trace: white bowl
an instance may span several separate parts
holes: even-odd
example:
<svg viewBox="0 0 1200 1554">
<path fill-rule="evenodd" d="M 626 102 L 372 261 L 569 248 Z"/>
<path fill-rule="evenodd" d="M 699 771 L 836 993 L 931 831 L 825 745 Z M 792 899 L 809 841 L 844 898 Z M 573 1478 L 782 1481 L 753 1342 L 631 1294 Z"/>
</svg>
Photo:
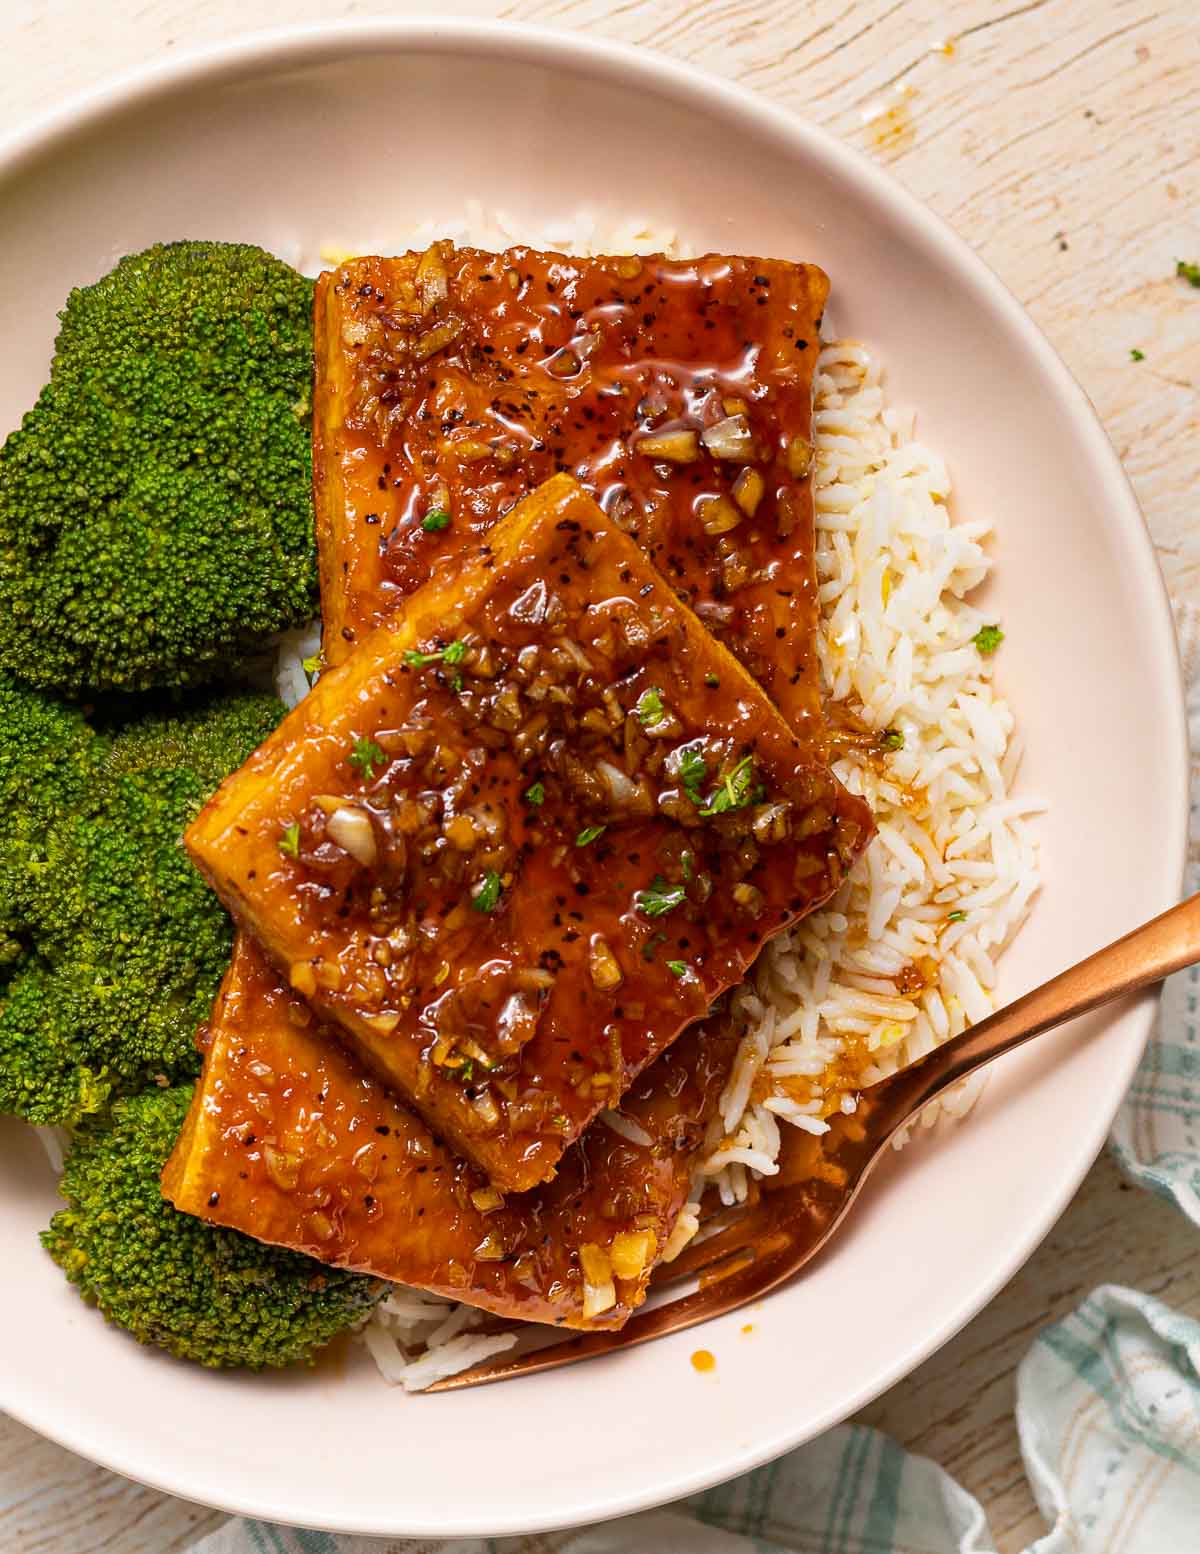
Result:
<svg viewBox="0 0 1200 1554">
<path fill-rule="evenodd" d="M 287 32 L 172 63 L 106 87 L 9 142 L 0 154 L 0 318 L 5 346 L 0 425 L 14 424 L 41 384 L 59 308 L 70 285 L 97 277 L 121 253 L 176 236 L 253 240 L 286 255 L 330 240 L 394 250 L 396 233 L 422 217 L 451 218 L 471 196 L 535 224 L 583 205 L 617 216 L 640 214 L 706 248 L 810 258 L 832 274 L 838 331 L 865 339 L 885 362 L 893 398 L 919 407 L 921 434 L 950 459 L 959 510 L 991 515 L 999 531 L 993 608 L 1007 630 L 1000 678 L 1028 738 L 1022 785 L 1053 803 L 1042 829 L 1047 884 L 1031 923 L 1003 963 L 1003 994 L 1015 995 L 1169 905 L 1177 897 L 1186 837 L 1186 745 L 1174 634 L 1154 556 L 1128 484 L 1087 400 L 1026 315 L 971 250 L 870 164 L 819 132 L 730 86 L 644 53 L 512 26 L 427 21 Z M 0 1291 L 0 1405 L 36 1429 L 108 1467 L 195 1500 L 282 1521 L 369 1533 L 424 1535 L 506 1534 L 603 1518 L 680 1496 L 755 1466 L 848 1416 L 942 1344 L 1009 1279 L 1054 1222 L 1098 1152 L 1151 1026 L 1152 1000 L 1148 997 L 1049 1037 L 1003 1064 L 967 1123 L 912 1148 L 881 1174 L 837 1244 L 804 1279 L 754 1310 L 750 1337 L 741 1314 L 622 1356 L 499 1387 L 427 1399 L 388 1391 L 357 1352 L 341 1368 L 257 1377 L 205 1373 L 139 1347 L 83 1306 L 36 1241 L 57 1200 L 36 1144 L 17 1123 L 0 1126 L 0 1192 L 6 1247 Z M 698 1375 L 688 1356 L 701 1343 L 717 1356 L 715 1373 Z"/>
</svg>

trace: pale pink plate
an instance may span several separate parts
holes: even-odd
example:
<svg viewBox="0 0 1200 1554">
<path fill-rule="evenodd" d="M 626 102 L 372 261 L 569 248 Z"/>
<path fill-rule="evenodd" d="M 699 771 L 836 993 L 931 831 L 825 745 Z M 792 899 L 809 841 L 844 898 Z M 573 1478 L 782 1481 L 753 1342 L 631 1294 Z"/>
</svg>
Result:
<svg viewBox="0 0 1200 1554">
<path fill-rule="evenodd" d="M 989 514 L 999 531 L 994 607 L 1006 630 L 1002 677 L 1028 738 L 1023 786 L 1053 803 L 1042 830 L 1047 884 L 1032 921 L 1003 966 L 1003 993 L 1015 994 L 1169 905 L 1178 893 L 1186 824 L 1185 737 L 1173 631 L 1153 553 L 1128 484 L 1084 396 L 1020 307 L 963 243 L 867 162 L 822 134 L 732 87 L 646 54 L 511 26 L 426 21 L 290 32 L 170 64 L 108 86 L 0 148 L 0 424 L 14 425 L 41 383 L 62 298 L 126 251 L 180 236 L 255 240 L 287 256 L 331 241 L 387 249 L 420 218 L 452 219 L 472 197 L 537 226 L 587 206 L 603 219 L 646 217 L 703 247 L 815 259 L 833 275 L 838 330 L 865 339 L 886 363 L 892 397 L 919 408 L 921 435 L 950 458 L 959 510 Z M 1148 1033 L 1153 1004 L 1148 1000 L 1075 1026 L 1002 1067 L 969 1123 L 909 1150 L 871 1191 L 832 1254 L 747 1319 L 743 1314 L 627 1355 L 511 1385 L 423 1400 L 387 1390 L 360 1355 L 343 1370 L 255 1378 L 203 1373 L 139 1348 L 81 1304 L 37 1244 L 56 1197 L 36 1143 L 15 1123 L 0 1127 L 4 1276 L 0 1281 L 0 1405 L 35 1428 L 115 1470 L 198 1501 L 322 1528 L 410 1535 L 504 1534 L 609 1517 L 691 1492 L 759 1464 L 849 1415 L 948 1339 L 1019 1268 L 1063 1208 L 1099 1149 Z M 688 1358 L 701 1341 L 717 1358 L 715 1373 L 698 1375 Z"/>
</svg>

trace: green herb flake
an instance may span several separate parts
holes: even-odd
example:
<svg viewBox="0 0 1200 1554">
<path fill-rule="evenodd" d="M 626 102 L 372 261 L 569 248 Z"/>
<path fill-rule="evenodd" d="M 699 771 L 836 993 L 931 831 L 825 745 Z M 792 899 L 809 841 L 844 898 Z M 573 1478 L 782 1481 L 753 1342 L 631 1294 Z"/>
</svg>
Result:
<svg viewBox="0 0 1200 1554">
<path fill-rule="evenodd" d="M 1137 348 L 1130 349 L 1130 357 L 1133 362 L 1137 363 L 1145 360 L 1144 352 Z"/>
<path fill-rule="evenodd" d="M 468 1057 L 458 1068 L 452 1071 L 455 1077 L 464 1087 L 471 1084 L 474 1074 L 475 1060 Z"/>
<path fill-rule="evenodd" d="M 889 729 L 881 732 L 878 741 L 881 748 L 888 751 L 897 751 L 903 749 L 905 744 L 905 737 L 902 731 Z"/>
<path fill-rule="evenodd" d="M 302 659 L 302 669 L 311 685 L 320 672 L 320 651 Z"/>
<path fill-rule="evenodd" d="M 666 710 L 660 689 L 652 686 L 645 691 L 639 699 L 634 710 L 644 728 L 651 728 L 663 721 L 666 715 Z"/>
<path fill-rule="evenodd" d="M 490 869 L 485 872 L 483 883 L 471 899 L 472 908 L 482 913 L 492 913 L 498 905 L 501 894 L 501 876 L 494 870 Z"/>
<path fill-rule="evenodd" d="M 953 923 L 965 922 L 968 913 L 962 910 L 955 910 L 948 914 L 947 921 Z"/>
<path fill-rule="evenodd" d="M 708 804 L 698 812 L 703 817 L 711 817 L 744 807 L 752 801 L 754 789 L 752 757 L 746 756 L 726 774 L 721 786 L 710 795 Z"/>
<path fill-rule="evenodd" d="M 713 689 L 719 688 L 720 684 L 719 676 L 712 672 L 707 672 L 704 677 L 704 683 L 708 688 Z"/>
<path fill-rule="evenodd" d="M 426 652 L 415 650 L 406 650 L 403 656 L 403 661 L 406 666 L 412 668 L 421 668 L 441 661 L 454 666 L 463 661 L 468 651 L 468 644 L 461 640 L 456 640 L 443 649 Z"/>
<path fill-rule="evenodd" d="M 685 961 L 679 960 L 670 960 L 666 962 L 667 969 L 678 978 L 684 977 L 687 973 L 689 969 L 688 965 Z"/>
<path fill-rule="evenodd" d="M 651 962 L 655 959 L 658 947 L 667 940 L 668 935 L 661 932 L 655 932 L 649 936 L 642 949 L 642 958 L 647 962 Z"/>
<path fill-rule="evenodd" d="M 1176 276 L 1188 282 L 1192 287 L 1200 288 L 1200 263 L 1178 260 L 1176 264 Z"/>
<path fill-rule="evenodd" d="M 694 875 L 694 856 L 690 850 L 685 850 L 681 855 L 681 867 L 683 876 L 685 883 L 690 883 Z"/>
<path fill-rule="evenodd" d="M 541 806 L 545 799 L 545 790 L 544 783 L 539 780 L 528 787 L 523 794 L 525 801 L 530 805 L 536 807 Z"/>
<path fill-rule="evenodd" d="M 464 685 L 464 679 L 461 673 L 455 673 L 451 678 L 451 688 L 456 694 L 462 692 Z"/>
<path fill-rule="evenodd" d="M 279 838 L 277 844 L 280 852 L 294 859 L 298 859 L 300 847 L 300 826 L 298 822 L 293 822 L 284 829 Z"/>
<path fill-rule="evenodd" d="M 691 801 L 699 808 L 705 801 L 700 790 L 709 775 L 707 765 L 699 750 L 692 746 L 684 746 L 678 753 L 678 767 L 681 784 Z"/>
<path fill-rule="evenodd" d="M 592 825 L 581 830 L 575 838 L 575 847 L 584 847 L 599 838 L 607 829 L 606 825 Z"/>
<path fill-rule="evenodd" d="M 1004 639 L 1005 634 L 997 624 L 983 626 L 975 635 L 972 640 L 981 656 L 990 657 L 997 649 Z"/>
<path fill-rule="evenodd" d="M 356 737 L 349 756 L 349 762 L 367 783 L 374 778 L 376 766 L 382 768 L 385 762 L 385 754 L 382 748 L 372 740 Z"/>
<path fill-rule="evenodd" d="M 421 529 L 428 533 L 437 533 L 445 530 L 450 526 L 451 518 L 449 512 L 442 508 L 435 507 L 426 513 L 421 522 Z"/>
<path fill-rule="evenodd" d="M 674 910 L 686 901 L 686 890 L 682 884 L 674 885 L 668 883 L 662 875 L 656 875 L 648 888 L 636 893 L 635 900 L 638 908 L 646 917 L 657 918 Z"/>
</svg>

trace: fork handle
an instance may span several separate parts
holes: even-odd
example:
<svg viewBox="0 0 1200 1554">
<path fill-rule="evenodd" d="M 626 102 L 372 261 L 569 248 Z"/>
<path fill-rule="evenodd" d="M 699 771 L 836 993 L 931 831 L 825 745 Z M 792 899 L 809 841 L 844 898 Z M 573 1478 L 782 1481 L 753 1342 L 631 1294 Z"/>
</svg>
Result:
<svg viewBox="0 0 1200 1554">
<path fill-rule="evenodd" d="M 904 1086 L 907 1115 L 912 1115 L 940 1093 L 981 1066 L 1005 1054 L 1046 1031 L 1109 1002 L 1152 985 L 1179 970 L 1200 961 L 1200 894 L 1193 896 L 994 1013 L 935 1050 L 884 1084 Z"/>
</svg>

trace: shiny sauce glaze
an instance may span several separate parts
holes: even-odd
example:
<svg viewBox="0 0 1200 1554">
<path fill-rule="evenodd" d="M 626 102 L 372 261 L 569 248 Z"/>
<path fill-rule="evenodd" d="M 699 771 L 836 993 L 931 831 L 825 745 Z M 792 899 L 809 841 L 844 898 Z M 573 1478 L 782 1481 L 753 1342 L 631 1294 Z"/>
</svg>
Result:
<svg viewBox="0 0 1200 1554">
<path fill-rule="evenodd" d="M 341 529 L 322 579 L 327 652 L 351 640 L 440 568 L 450 567 L 519 499 L 554 473 L 572 473 L 772 695 L 801 739 L 819 738 L 820 712 L 814 644 L 817 614 L 813 561 L 811 390 L 828 279 L 812 265 L 714 255 L 688 261 L 651 257 L 577 259 L 518 247 L 496 255 L 437 243 L 422 255 L 358 259 L 320 277 L 315 311 L 317 366 L 314 456 L 318 527 Z"/>
<path fill-rule="evenodd" d="M 362 1056 L 448 1140 L 506 1190 L 523 1191 L 552 1175 L 564 1148 L 691 1022 L 742 975 L 764 942 L 829 895 L 865 840 L 859 810 L 731 656 L 708 635 L 634 545 L 569 477 L 558 477 L 520 505 L 454 572 L 441 572 L 329 675 L 204 810 L 186 837 L 194 858 L 301 994 L 346 1030 Z"/>
<path fill-rule="evenodd" d="M 687 1195 L 691 1162 L 736 1047 L 736 1031 L 715 1018 L 687 1033 L 628 1091 L 615 1129 L 602 1119 L 564 1156 L 554 1181 L 524 1195 L 506 1196 L 438 1141 L 427 1127 L 358 1066 L 243 934 L 205 1037 L 205 1073 L 185 1129 L 164 1174 L 164 1192 L 179 1209 L 324 1261 L 469 1302 L 502 1316 L 579 1327 L 619 1327 L 638 1303 Z"/>
</svg>

